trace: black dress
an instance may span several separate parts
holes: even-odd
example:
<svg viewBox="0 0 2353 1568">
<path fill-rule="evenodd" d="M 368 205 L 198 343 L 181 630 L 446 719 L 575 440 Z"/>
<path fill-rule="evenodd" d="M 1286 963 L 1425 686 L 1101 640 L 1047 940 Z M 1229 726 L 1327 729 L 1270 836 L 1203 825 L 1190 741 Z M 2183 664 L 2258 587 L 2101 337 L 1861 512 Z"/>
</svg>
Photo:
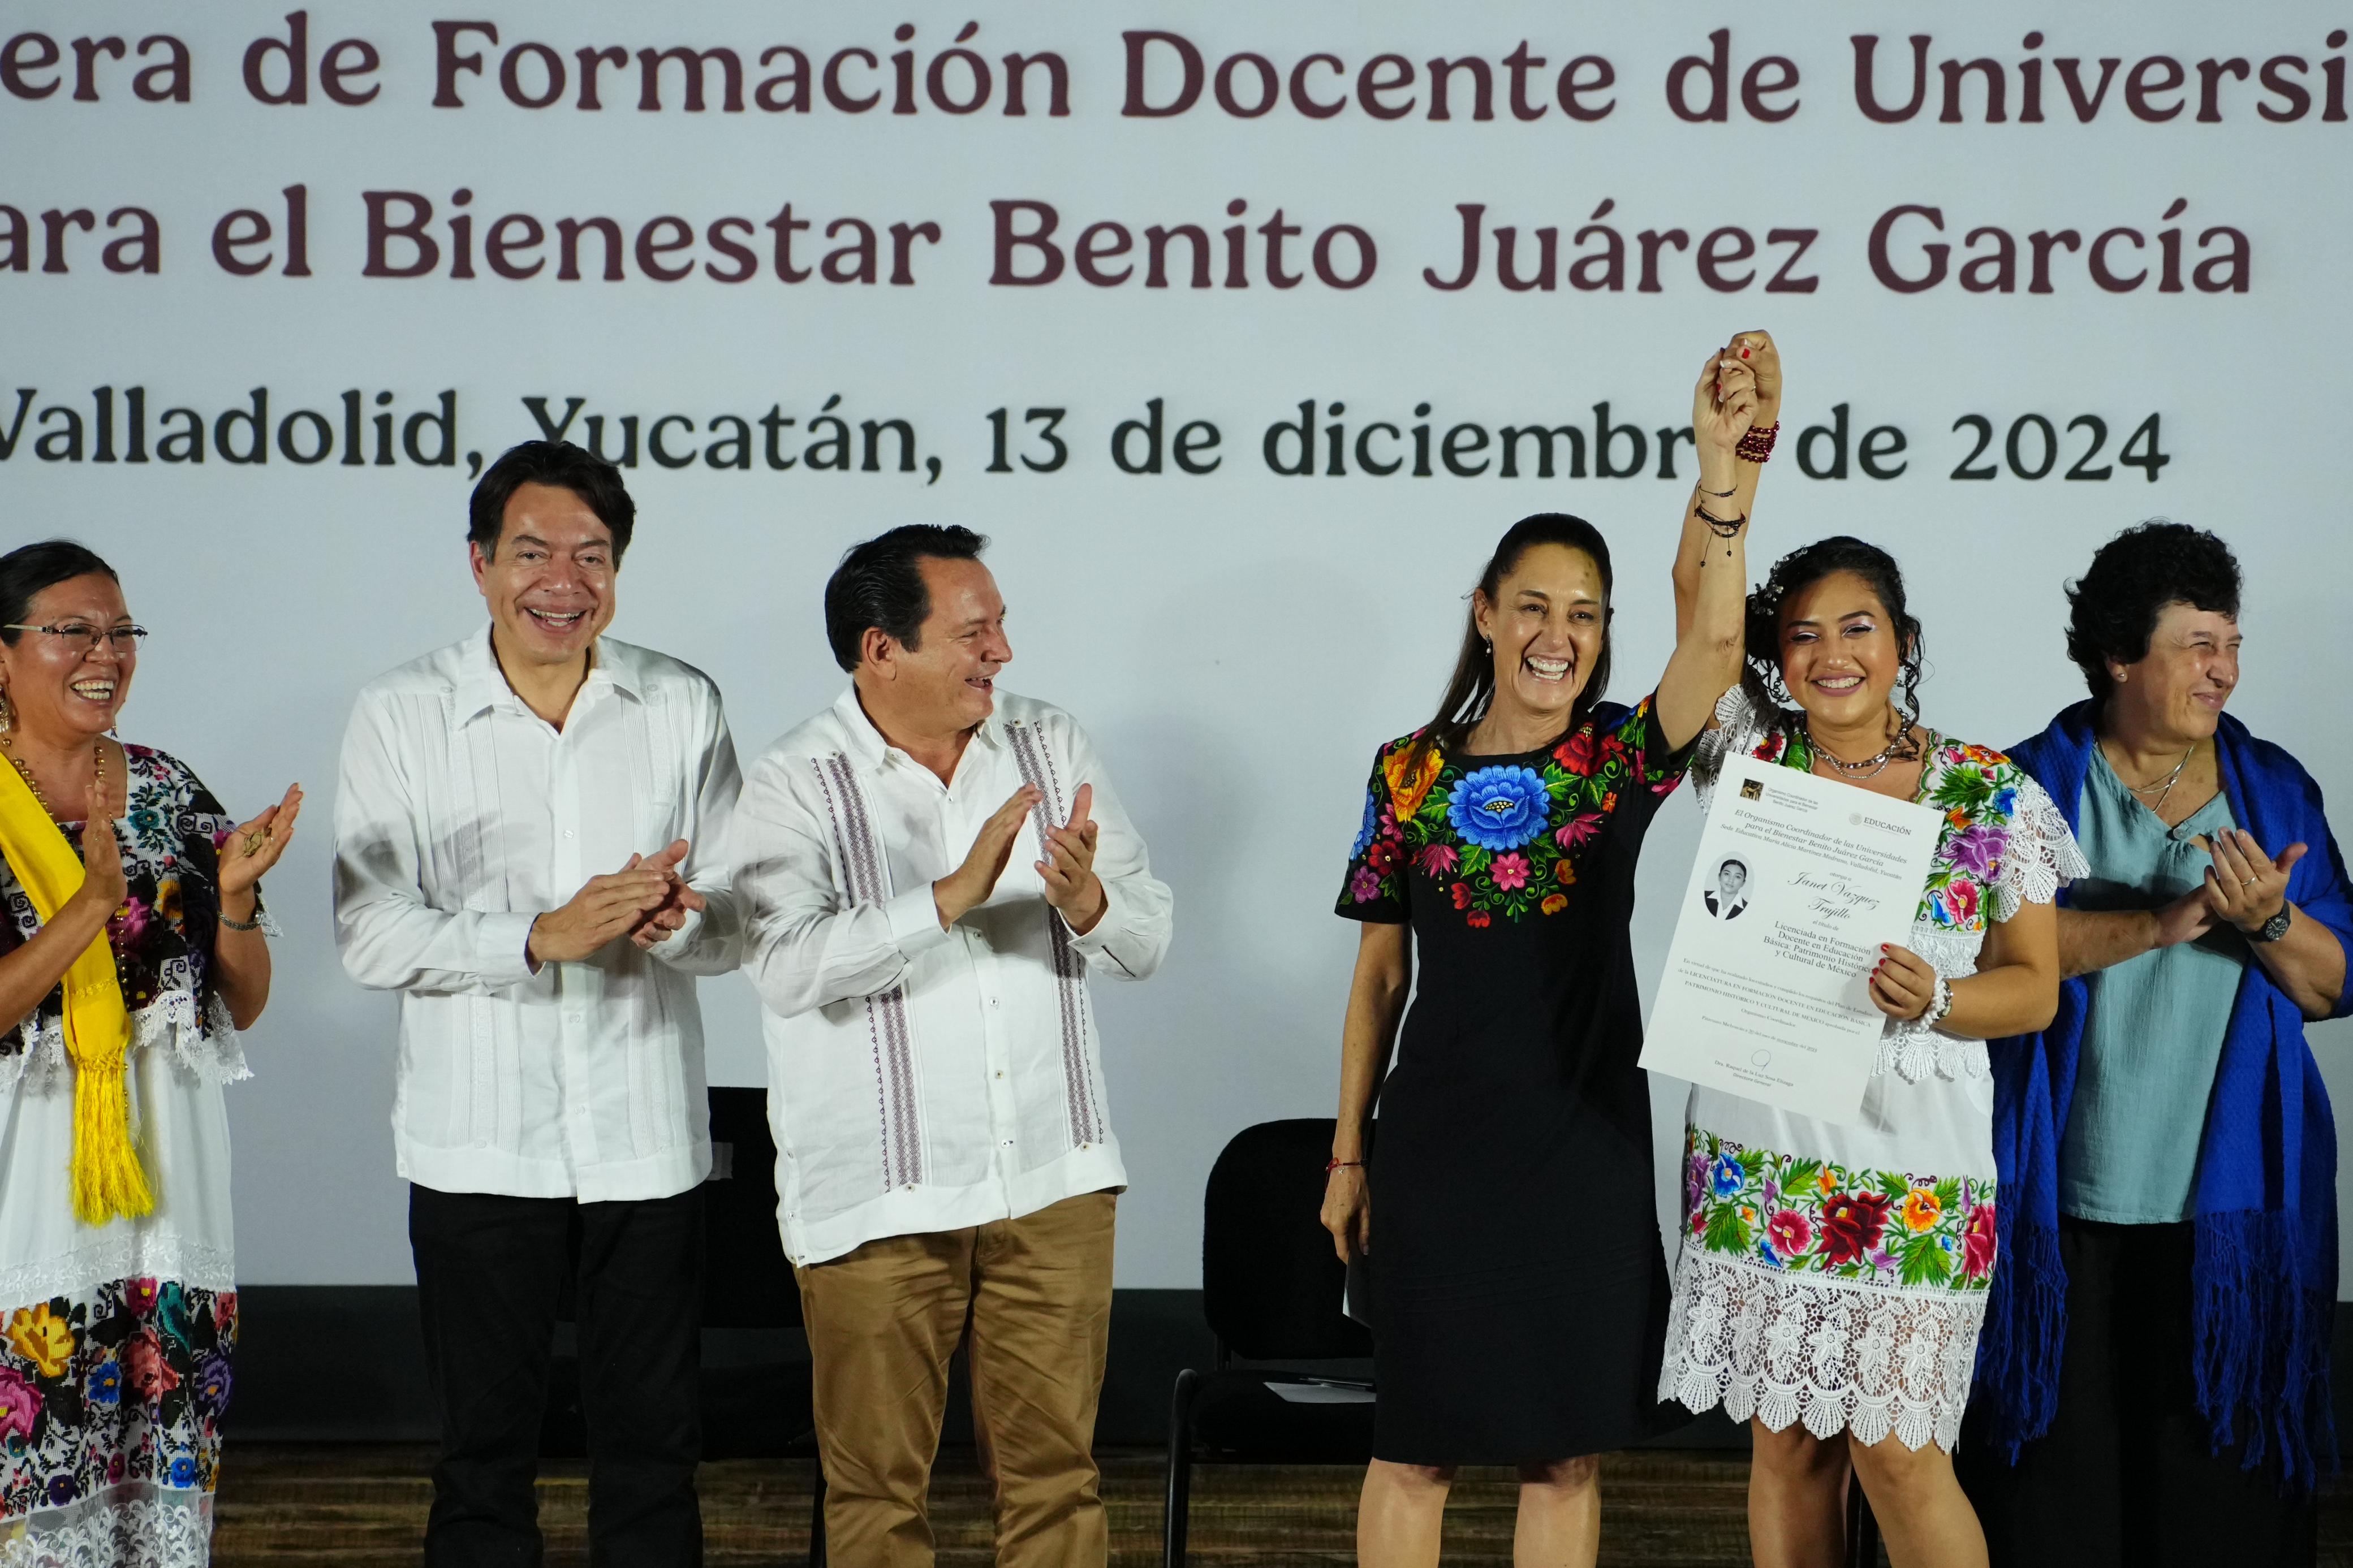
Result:
<svg viewBox="0 0 2353 1568">
<path fill-rule="evenodd" d="M 1647 700 L 1631 710 L 1605 703 L 1555 746 L 1518 756 L 1415 756 L 1413 736 L 1382 748 L 1337 912 L 1351 919 L 1412 924 L 1418 991 L 1402 1027 L 1397 1062 L 1379 1093 L 1379 1135 L 1369 1171 L 1373 1218 L 1366 1271 L 1377 1367 L 1376 1455 L 1422 1465 L 1541 1463 L 1617 1448 L 1674 1423 L 1656 1397 L 1670 1290 L 1658 1232 L 1647 1077 L 1637 1066 L 1641 1026 L 1629 938 L 1637 851 L 1654 810 L 1681 778 L 1691 750 L 1665 751 Z"/>
</svg>

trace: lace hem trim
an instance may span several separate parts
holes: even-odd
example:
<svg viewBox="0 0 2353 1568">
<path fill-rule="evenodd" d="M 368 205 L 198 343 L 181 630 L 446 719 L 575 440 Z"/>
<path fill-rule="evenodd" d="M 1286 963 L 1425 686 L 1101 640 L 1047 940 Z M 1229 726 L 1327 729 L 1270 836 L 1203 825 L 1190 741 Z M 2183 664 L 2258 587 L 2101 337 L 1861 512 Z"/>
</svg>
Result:
<svg viewBox="0 0 2353 1568">
<path fill-rule="evenodd" d="M 18 1519 L 0 1518 L 0 1568 L 206 1568 L 214 1521 L 212 1494 L 160 1487 L 150 1481 L 126 1482 L 58 1510 L 37 1510 Z"/>
<path fill-rule="evenodd" d="M 169 1052 L 175 1065 L 204 1082 L 226 1085 L 251 1078 L 240 1038 L 226 1003 L 216 993 L 206 998 L 201 1007 L 192 991 L 176 990 L 165 993 L 131 1016 L 130 1052 L 163 1047 Z M 38 1089 L 70 1074 L 60 1014 L 37 1012 L 16 1027 L 21 1048 L 0 1057 L 0 1093 L 16 1088 L 21 1082 Z"/>
<path fill-rule="evenodd" d="M 1949 1453 L 1957 1443 L 1984 1314 L 1984 1297 L 1895 1289 L 1778 1274 L 1687 1249 L 1678 1267 L 1659 1393 L 1697 1413 L 1719 1405 L 1734 1421 L 1757 1418 L 1776 1432 L 1801 1420 L 1809 1433 L 1825 1440 L 1845 1430 L 1868 1447 L 1893 1436 L 1914 1451 L 1932 1441 Z"/>
<path fill-rule="evenodd" d="M 85 1292 L 109 1281 L 134 1279 L 174 1279 L 189 1286 L 220 1292 L 236 1289 L 234 1249 L 194 1243 L 150 1221 L 116 1221 L 121 1229 L 65 1253 L 0 1270 L 0 1310 Z"/>
</svg>

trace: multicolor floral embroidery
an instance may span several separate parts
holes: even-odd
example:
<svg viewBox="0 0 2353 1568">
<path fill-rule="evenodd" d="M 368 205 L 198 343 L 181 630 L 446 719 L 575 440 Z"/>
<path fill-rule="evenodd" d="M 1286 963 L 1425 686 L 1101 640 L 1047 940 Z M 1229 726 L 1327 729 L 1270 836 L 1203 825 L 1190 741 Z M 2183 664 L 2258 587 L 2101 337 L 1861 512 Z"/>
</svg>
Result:
<svg viewBox="0 0 2353 1568">
<path fill-rule="evenodd" d="M 237 1294 L 190 1288 L 175 1280 L 124 1279 L 0 1313 L 0 1527 L 39 1508 L 63 1508 L 132 1480 L 176 1489 L 211 1491 L 216 1482 L 221 1422 L 232 1388 L 231 1361 L 237 1332 Z"/>
<path fill-rule="evenodd" d="M 1982 746 L 1936 737 L 1926 762 L 1916 799 L 1943 812 L 1945 819 L 1915 919 L 1945 930 L 1977 931 L 2000 915 L 1989 907 L 1998 885 L 2016 811 L 2021 771 L 2005 753 Z M 1771 724 L 1765 739 L 1750 754 L 1757 759 L 1803 769 L 1811 766 L 1811 754 L 1799 726 L 1786 721 Z"/>
<path fill-rule="evenodd" d="M 1343 912 L 1386 901 L 1403 910 L 1406 877 L 1417 871 L 1474 928 L 1488 927 L 1498 915 L 1512 921 L 1558 913 L 1569 904 L 1564 889 L 1577 883 L 1578 858 L 1599 837 L 1627 791 L 1668 795 L 1682 776 L 1681 759 L 1653 754 L 1651 705 L 1648 700 L 1631 710 L 1603 709 L 1543 755 L 1541 763 L 1510 763 L 1461 769 L 1432 746 L 1418 746 L 1419 731 L 1385 746 L 1376 763 L 1340 904 Z"/>
<path fill-rule="evenodd" d="M 206 992 L 208 959 L 217 920 L 217 852 L 237 823 L 185 765 L 164 752 L 128 743 L 124 748 L 130 780 L 128 806 L 120 845 L 129 889 L 123 905 L 110 923 L 109 933 L 127 1007 L 135 1012 L 167 993 L 178 991 L 203 997 Z M 39 919 L 15 877 L 0 862 L 0 957 L 37 934 Z M 0 1036 L 0 1056 L 23 1050 L 25 1034 L 12 1028 Z M 62 992 L 53 991 L 37 1011 L 53 1018 L 62 1012 Z M 79 854 L 82 826 L 76 822 L 63 829 Z"/>
<path fill-rule="evenodd" d="M 1958 1292 L 1983 1291 L 1989 1287 L 1996 1254 L 1996 1186 L 1991 1180 L 1865 1170 L 1743 1145 L 1695 1127 L 1687 1132 L 1684 1210 L 1691 1237 L 1708 1251 L 1734 1256 L 1769 1269 L 1899 1287 L 1933 1287 Z"/>
</svg>

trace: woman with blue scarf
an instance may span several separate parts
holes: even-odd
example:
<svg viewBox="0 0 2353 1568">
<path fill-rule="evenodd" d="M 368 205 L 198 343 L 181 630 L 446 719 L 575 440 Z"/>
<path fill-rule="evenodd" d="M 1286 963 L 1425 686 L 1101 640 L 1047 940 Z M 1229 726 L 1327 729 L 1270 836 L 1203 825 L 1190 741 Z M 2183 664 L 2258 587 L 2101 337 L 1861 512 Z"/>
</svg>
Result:
<svg viewBox="0 0 2353 1568">
<path fill-rule="evenodd" d="M 2305 1022 L 2342 1015 L 2353 906 L 2316 784 L 2294 758 L 2222 712 L 2239 679 L 2238 565 L 2221 539 L 2180 524 L 2146 523 L 2109 542 L 2071 592 L 2069 649 L 2093 692 L 2012 752 L 2064 809 L 2093 869 L 2071 889 L 2061 912 L 2062 1001 L 2050 1028 L 1995 1048 L 2002 1258 L 1989 1307 L 1972 1418 L 1990 1443 L 1974 1454 L 1968 1479 L 1997 1564 L 2309 1564 L 2316 1555 L 2315 1478 L 2334 1463 L 2327 1347 L 2336 1291 L 2335 1141 L 2329 1104 L 2305 1036 Z"/>
</svg>

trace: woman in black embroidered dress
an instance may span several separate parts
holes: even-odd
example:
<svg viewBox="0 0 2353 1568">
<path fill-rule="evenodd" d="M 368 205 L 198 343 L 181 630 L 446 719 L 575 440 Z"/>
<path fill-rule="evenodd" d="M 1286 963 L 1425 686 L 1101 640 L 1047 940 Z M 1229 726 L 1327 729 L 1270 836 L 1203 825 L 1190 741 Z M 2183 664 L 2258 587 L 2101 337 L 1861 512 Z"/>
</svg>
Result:
<svg viewBox="0 0 2353 1568">
<path fill-rule="evenodd" d="M 1364 1252 L 1377 1349 L 1376 1446 L 1359 1510 L 1359 1562 L 1382 1568 L 1435 1563 L 1444 1500 L 1458 1464 L 1516 1466 L 1522 1480 L 1515 1552 L 1521 1562 L 1592 1563 L 1599 1537 L 1595 1456 L 1658 1429 L 1656 1388 L 1669 1293 L 1657 1227 L 1648 1098 L 1629 937 L 1636 851 L 1656 805 L 1674 786 L 1719 697 L 1738 678 L 1746 581 L 1742 528 L 1780 392 L 1779 364 L 1767 335 L 1753 331 L 1710 356 L 1694 390 L 1694 428 L 1700 468 L 1673 569 L 1678 644 L 1653 695 L 1630 708 L 1601 701 L 1609 668 L 1611 574 L 1606 544 L 1588 522 L 1554 513 L 1525 518 L 1506 533 L 1478 583 L 1460 662 L 1435 721 L 1381 749 L 1337 912 L 1364 923 L 1344 1035 L 1339 1127 L 1323 1216 L 1343 1255 Z M 1376 1090 L 1383 1115 L 1374 1169 L 1360 1164 Z M 1405 1010 L 1417 957 L 1419 994 Z"/>
</svg>

